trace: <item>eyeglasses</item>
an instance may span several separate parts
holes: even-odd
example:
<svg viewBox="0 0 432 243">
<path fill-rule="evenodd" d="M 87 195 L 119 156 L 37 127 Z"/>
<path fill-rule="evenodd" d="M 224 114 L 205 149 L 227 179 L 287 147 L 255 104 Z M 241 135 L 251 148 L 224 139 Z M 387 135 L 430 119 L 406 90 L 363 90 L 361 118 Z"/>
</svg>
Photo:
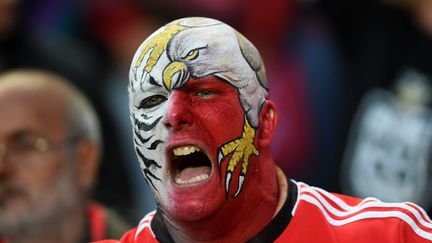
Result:
<svg viewBox="0 0 432 243">
<path fill-rule="evenodd" d="M 40 157 L 37 155 L 42 155 L 51 149 L 55 149 L 62 146 L 66 146 L 66 148 L 71 148 L 82 136 L 72 136 L 67 138 L 60 141 L 51 140 L 39 136 L 26 134 L 18 134 L 13 136 L 4 143 L 0 144 L 0 158 L 3 158 L 14 164 L 26 164 L 30 163 Z"/>
<path fill-rule="evenodd" d="M 46 139 L 42 138 L 37 138 L 33 141 L 27 140 L 23 140 L 13 141 L 12 143 L 8 143 L 8 145 L 4 144 L 0 144 L 0 157 L 1 157 L 5 156 L 8 152 L 13 153 L 19 153 L 28 151 L 33 150 L 39 152 L 43 152 L 47 151 L 48 147 L 48 142 Z"/>
</svg>

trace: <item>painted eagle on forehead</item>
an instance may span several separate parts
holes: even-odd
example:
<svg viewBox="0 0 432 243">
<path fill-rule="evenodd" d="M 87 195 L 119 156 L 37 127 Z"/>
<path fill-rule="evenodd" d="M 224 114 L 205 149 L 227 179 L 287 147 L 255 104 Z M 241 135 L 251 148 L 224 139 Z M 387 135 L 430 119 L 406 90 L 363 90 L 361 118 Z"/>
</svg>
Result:
<svg viewBox="0 0 432 243">
<path fill-rule="evenodd" d="M 161 82 L 169 91 L 185 84 L 190 76 L 197 79 L 207 76 L 214 75 L 230 83 L 239 90 L 241 104 L 246 112 L 249 121 L 253 127 L 258 128 L 258 116 L 259 110 L 266 97 L 268 89 L 268 83 L 266 78 L 265 69 L 258 51 L 245 37 L 229 26 L 217 20 L 199 17 L 176 20 L 161 28 L 152 35 L 141 45 L 136 53 L 141 53 L 134 58 L 131 69 L 131 85 L 134 90 L 134 82 Z M 158 62 L 168 61 L 169 65 L 159 68 Z"/>
<path fill-rule="evenodd" d="M 229 161 L 226 168 L 225 189 L 228 198 L 231 177 L 236 167 L 242 164 L 241 170 L 238 180 L 238 188 L 234 196 L 238 195 L 241 190 L 248 167 L 249 158 L 253 155 L 258 155 L 258 151 L 253 144 L 257 128 L 260 109 L 264 103 L 268 92 L 268 84 L 263 63 L 258 51 L 245 37 L 229 26 L 217 20 L 207 18 L 196 17 L 176 20 L 164 26 L 151 35 L 138 49 L 133 59 L 130 74 L 130 84 L 129 88 L 131 93 L 135 92 L 138 87 L 144 92 L 144 86 L 149 87 L 148 85 L 162 87 L 169 92 L 184 85 L 191 77 L 197 80 L 209 76 L 215 76 L 229 83 L 238 89 L 240 102 L 245 112 L 245 120 L 241 136 L 225 143 L 218 150 L 217 160 L 220 168 L 224 159 L 228 157 Z"/>
</svg>

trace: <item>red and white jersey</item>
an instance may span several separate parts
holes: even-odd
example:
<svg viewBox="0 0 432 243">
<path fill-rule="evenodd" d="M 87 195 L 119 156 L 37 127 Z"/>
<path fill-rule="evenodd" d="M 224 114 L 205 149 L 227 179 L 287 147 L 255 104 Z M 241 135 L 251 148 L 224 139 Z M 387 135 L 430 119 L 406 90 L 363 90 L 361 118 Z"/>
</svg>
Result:
<svg viewBox="0 0 432 243">
<path fill-rule="evenodd" d="M 374 198 L 367 198 L 363 200 L 338 194 L 330 193 L 318 188 L 309 186 L 300 182 L 294 182 L 298 187 L 297 201 L 292 211 L 293 216 L 289 225 L 283 233 L 277 238 L 276 242 L 352 242 L 360 243 L 373 242 L 432 242 L 432 222 L 423 209 L 412 203 L 384 203 Z"/>
<path fill-rule="evenodd" d="M 432 242 L 432 222 L 423 209 L 412 203 L 384 203 L 374 198 L 367 198 L 363 200 L 338 194 L 327 192 L 319 188 L 308 186 L 302 182 L 289 181 L 287 201 L 280 211 L 268 225 L 248 242 L 283 242 L 308 243 L 312 242 L 329 243 L 353 242 L 360 243 L 382 242 L 409 243 Z M 144 217 L 137 227 L 128 232 L 118 241 L 103 241 L 107 242 L 138 243 L 149 242 L 173 242 L 165 226 L 159 211 L 154 211 Z"/>
</svg>

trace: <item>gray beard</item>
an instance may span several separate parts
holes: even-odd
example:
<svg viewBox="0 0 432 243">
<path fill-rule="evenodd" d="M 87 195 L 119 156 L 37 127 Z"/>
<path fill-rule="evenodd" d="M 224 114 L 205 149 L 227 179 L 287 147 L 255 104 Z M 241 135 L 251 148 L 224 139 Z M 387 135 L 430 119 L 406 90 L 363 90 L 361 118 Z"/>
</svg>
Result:
<svg viewBox="0 0 432 243">
<path fill-rule="evenodd" d="M 7 208 L 7 206 L 0 205 L 0 236 L 13 238 L 18 237 L 34 237 L 51 232 L 60 232 L 56 230 L 61 228 L 68 219 L 70 215 L 82 212 L 84 197 L 79 191 L 74 180 L 73 169 L 69 164 L 58 177 L 56 183 L 37 195 L 31 195 L 26 191 L 28 200 L 26 202 L 25 208 L 20 208 L 19 212 Z"/>
</svg>

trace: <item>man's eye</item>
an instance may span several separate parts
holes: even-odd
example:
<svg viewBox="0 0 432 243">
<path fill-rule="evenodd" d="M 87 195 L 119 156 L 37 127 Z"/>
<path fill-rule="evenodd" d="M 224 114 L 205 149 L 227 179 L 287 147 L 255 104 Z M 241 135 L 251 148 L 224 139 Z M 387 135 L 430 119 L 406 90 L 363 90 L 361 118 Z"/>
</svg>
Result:
<svg viewBox="0 0 432 243">
<path fill-rule="evenodd" d="M 201 90 L 203 91 L 199 91 L 195 94 L 198 96 L 204 98 L 209 98 L 213 97 L 216 93 L 214 91 L 208 90 Z"/>
<path fill-rule="evenodd" d="M 155 95 L 144 99 L 140 104 L 138 108 L 142 109 L 140 108 L 146 109 L 154 107 L 160 104 L 166 100 L 166 97 L 165 97 L 161 95 Z"/>
<path fill-rule="evenodd" d="M 20 152 L 21 151 L 28 151 L 34 149 L 37 139 L 37 137 L 27 136 L 19 136 L 14 139 L 10 140 L 8 145 L 7 145 L 9 150 L 10 148 L 11 150 Z"/>
</svg>

